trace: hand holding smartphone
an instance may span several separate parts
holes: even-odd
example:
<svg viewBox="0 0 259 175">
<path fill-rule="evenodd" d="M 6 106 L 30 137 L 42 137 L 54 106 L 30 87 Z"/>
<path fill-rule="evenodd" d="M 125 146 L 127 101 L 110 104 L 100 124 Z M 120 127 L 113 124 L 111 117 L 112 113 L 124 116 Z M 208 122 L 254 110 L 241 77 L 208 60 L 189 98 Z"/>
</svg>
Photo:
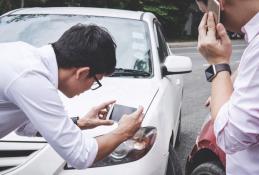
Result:
<svg viewBox="0 0 259 175">
<path fill-rule="evenodd" d="M 215 22 L 217 25 L 220 21 L 220 5 L 218 1 L 216 0 L 208 0 L 208 7 L 207 5 L 208 9 L 208 13 L 210 11 L 212 11 L 214 15 Z"/>
<path fill-rule="evenodd" d="M 136 108 L 135 108 L 127 106 L 116 104 L 112 104 L 112 105 L 109 110 L 107 115 L 107 119 L 111 120 L 116 121 L 118 122 L 124 114 L 130 114 L 136 111 L 138 109 Z"/>
<path fill-rule="evenodd" d="M 216 0 L 196 0 L 197 4 L 202 12 L 207 13 L 210 11 L 212 11 L 214 15 L 216 25 L 217 24 L 220 22 L 220 3 Z"/>
</svg>

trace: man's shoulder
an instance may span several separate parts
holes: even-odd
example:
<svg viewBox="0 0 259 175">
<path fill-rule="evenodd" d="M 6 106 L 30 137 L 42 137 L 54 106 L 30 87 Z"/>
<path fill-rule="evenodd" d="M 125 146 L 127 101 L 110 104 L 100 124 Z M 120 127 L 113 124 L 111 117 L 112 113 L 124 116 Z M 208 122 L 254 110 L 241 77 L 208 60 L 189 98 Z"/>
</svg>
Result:
<svg viewBox="0 0 259 175">
<path fill-rule="evenodd" d="M 25 72 L 32 71 L 37 71 L 46 72 L 44 64 L 42 62 L 40 54 L 37 52 L 37 48 L 25 42 L 20 41 L 16 42 L 0 43 L 0 52 L 2 53 L 1 57 L 4 59 L 0 59 L 0 63 L 6 67 L 2 67 L 3 71 L 0 71 L 1 75 L 8 71 L 8 74 L 15 76 L 18 76 Z"/>
<path fill-rule="evenodd" d="M 28 43 L 21 41 L 16 41 L 12 42 L 6 42 L 0 43 L 1 46 L 12 47 L 18 47 L 16 46 L 25 47 L 29 47 L 34 48 L 34 46 L 33 46 Z"/>
<path fill-rule="evenodd" d="M 36 48 L 28 43 L 22 41 L 18 41 L 16 42 L 12 42 L 0 43 L 0 49 L 1 53 L 7 53 L 9 55 L 15 56 L 15 55 L 19 56 L 23 56 L 20 54 L 23 52 L 33 52 Z"/>
</svg>

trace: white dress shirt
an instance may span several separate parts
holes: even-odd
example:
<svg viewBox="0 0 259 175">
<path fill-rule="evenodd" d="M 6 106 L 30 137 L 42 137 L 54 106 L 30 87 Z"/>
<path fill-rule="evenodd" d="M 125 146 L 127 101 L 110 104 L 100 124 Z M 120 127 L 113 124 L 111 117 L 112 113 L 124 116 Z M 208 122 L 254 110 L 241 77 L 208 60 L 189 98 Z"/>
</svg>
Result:
<svg viewBox="0 0 259 175">
<path fill-rule="evenodd" d="M 51 44 L 40 48 L 36 48 L 23 42 L 16 42 L 12 43 L 6 43 L 0 44 L 0 78 L 0 139 L 15 129 L 24 135 L 35 136 L 37 129 L 41 134 L 60 156 L 64 158 L 69 164 L 76 168 L 81 169 L 86 168 L 92 164 L 95 159 L 97 153 L 98 147 L 96 139 L 88 137 L 74 124 L 65 111 L 57 91 L 58 83 L 58 69 L 55 54 Z"/>
<path fill-rule="evenodd" d="M 238 74 L 233 86 L 234 90 L 229 101 L 222 106 L 218 114 L 214 124 L 214 130 L 217 140 L 217 142 L 221 149 L 225 151 L 226 155 L 226 171 L 227 175 L 259 175 L 259 13 L 257 13 L 242 29 L 245 34 L 245 38 L 248 43 L 248 46 L 245 50 L 242 56 L 238 70 Z"/>
</svg>

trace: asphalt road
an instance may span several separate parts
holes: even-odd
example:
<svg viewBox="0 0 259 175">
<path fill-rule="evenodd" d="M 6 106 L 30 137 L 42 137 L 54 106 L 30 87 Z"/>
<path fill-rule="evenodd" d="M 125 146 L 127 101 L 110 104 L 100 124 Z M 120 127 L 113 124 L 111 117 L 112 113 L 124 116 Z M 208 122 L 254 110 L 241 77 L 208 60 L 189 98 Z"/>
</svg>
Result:
<svg viewBox="0 0 259 175">
<path fill-rule="evenodd" d="M 210 84 L 206 81 L 204 71 L 206 67 L 208 67 L 207 63 L 198 52 L 196 48 L 196 43 L 193 44 L 184 44 L 180 45 L 176 44 L 170 45 L 172 52 L 177 55 L 187 56 L 191 58 L 193 65 L 193 69 L 192 73 L 185 75 L 184 82 L 184 94 L 182 110 L 182 120 L 181 141 L 180 145 L 176 148 L 181 164 L 184 173 L 185 164 L 187 157 L 191 150 L 195 142 L 197 135 L 206 116 L 210 111 L 204 107 L 204 103 L 210 94 Z M 236 69 L 238 65 L 243 51 L 245 47 L 245 41 L 233 41 L 233 49 L 231 63 L 232 71 Z"/>
</svg>

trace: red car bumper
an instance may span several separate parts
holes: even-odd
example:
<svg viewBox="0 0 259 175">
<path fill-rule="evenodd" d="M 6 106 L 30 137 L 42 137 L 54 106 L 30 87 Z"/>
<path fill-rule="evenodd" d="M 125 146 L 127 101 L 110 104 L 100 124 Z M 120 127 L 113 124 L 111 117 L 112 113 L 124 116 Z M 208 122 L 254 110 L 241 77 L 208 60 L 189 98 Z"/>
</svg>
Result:
<svg viewBox="0 0 259 175">
<path fill-rule="evenodd" d="M 217 146 L 216 142 L 216 138 L 214 134 L 213 127 L 213 123 L 210 119 L 204 123 L 200 133 L 197 137 L 196 142 L 189 156 L 188 155 L 185 171 L 187 175 L 191 173 L 197 166 L 203 163 L 211 161 L 216 161 L 220 162 L 223 167 L 225 167 L 226 163 L 225 153 Z"/>
</svg>

